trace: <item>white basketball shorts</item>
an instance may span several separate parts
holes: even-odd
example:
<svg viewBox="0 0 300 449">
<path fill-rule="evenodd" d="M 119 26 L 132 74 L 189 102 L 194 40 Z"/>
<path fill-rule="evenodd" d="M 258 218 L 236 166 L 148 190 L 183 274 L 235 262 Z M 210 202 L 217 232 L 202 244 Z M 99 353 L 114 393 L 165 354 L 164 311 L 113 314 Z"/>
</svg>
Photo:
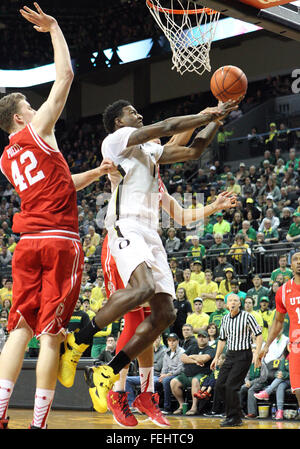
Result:
<svg viewBox="0 0 300 449">
<path fill-rule="evenodd" d="M 161 240 L 157 232 L 147 226 L 129 219 L 123 219 L 117 221 L 114 229 L 108 230 L 108 244 L 117 266 L 120 275 L 125 287 L 127 286 L 131 275 L 138 265 L 144 262 L 151 268 L 155 286 L 155 293 L 166 293 L 175 298 L 175 290 L 173 278 L 167 259 L 167 256 Z"/>
</svg>

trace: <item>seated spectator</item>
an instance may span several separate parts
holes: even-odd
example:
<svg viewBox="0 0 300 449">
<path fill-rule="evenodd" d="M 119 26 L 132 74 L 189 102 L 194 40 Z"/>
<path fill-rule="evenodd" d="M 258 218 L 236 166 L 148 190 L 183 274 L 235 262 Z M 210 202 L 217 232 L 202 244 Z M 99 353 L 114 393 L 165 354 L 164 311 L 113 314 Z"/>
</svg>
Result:
<svg viewBox="0 0 300 449">
<path fill-rule="evenodd" d="M 281 254 L 278 261 L 279 267 L 271 272 L 270 285 L 274 282 L 278 274 L 282 274 L 284 278 L 284 282 L 286 282 L 293 277 L 293 273 L 291 269 L 287 267 L 288 263 L 288 256 L 285 254 Z"/>
<path fill-rule="evenodd" d="M 268 376 L 268 370 L 266 364 L 262 362 L 261 366 L 256 369 L 252 360 L 250 368 L 246 376 L 245 381 L 240 390 L 240 398 L 242 407 L 245 413 L 245 417 L 248 419 L 254 419 L 257 415 L 257 404 L 254 395 L 255 392 L 257 392 L 266 385 Z"/>
<path fill-rule="evenodd" d="M 210 189 L 210 193 L 208 197 L 207 198 L 206 203 L 207 205 L 213 203 L 217 198 L 217 190 L 215 186 L 211 186 Z"/>
<path fill-rule="evenodd" d="M 106 337 L 106 345 L 105 350 L 102 351 L 95 365 L 107 365 L 112 359 L 115 355 L 116 353 L 116 342 L 115 338 L 111 335 Z M 126 391 L 128 391 L 127 389 L 126 387 Z"/>
<path fill-rule="evenodd" d="M 187 317 L 186 322 L 187 324 L 191 324 L 193 328 L 193 332 L 196 336 L 198 333 L 202 328 L 206 328 L 209 322 L 209 315 L 203 312 L 203 302 L 202 298 L 199 297 L 194 299 L 194 312 Z"/>
<path fill-rule="evenodd" d="M 244 235 L 245 241 L 246 243 L 250 244 L 256 241 L 256 231 L 250 226 L 250 222 L 248 220 L 244 220 L 242 223 L 242 229 L 238 232 Z"/>
<path fill-rule="evenodd" d="M 165 353 L 167 349 L 161 342 L 161 336 L 158 336 L 153 344 L 154 352 L 154 360 L 153 364 L 154 370 L 154 374 L 153 378 L 155 391 L 158 389 L 161 384 L 159 380 L 161 373 L 163 365 L 163 361 Z M 136 397 L 136 393 L 135 389 L 141 386 L 140 378 L 140 374 L 139 376 L 127 376 L 126 381 L 126 391 L 128 394 L 128 403 L 131 408 L 133 403 Z"/>
<path fill-rule="evenodd" d="M 268 294 L 268 288 L 264 287 L 263 284 L 262 278 L 260 274 L 254 274 L 252 278 L 253 288 L 249 289 L 247 292 L 247 297 L 251 297 L 253 299 L 254 305 L 254 310 L 259 310 L 260 308 L 260 302 L 261 298 L 267 296 Z"/>
<path fill-rule="evenodd" d="M 282 236 L 282 238 L 286 238 L 286 236 L 291 225 L 293 220 L 291 211 L 288 207 L 284 207 L 282 210 L 282 216 L 280 219 L 278 230 Z"/>
<path fill-rule="evenodd" d="M 268 293 L 269 303 L 269 307 L 271 310 L 275 309 L 276 305 L 275 299 L 276 295 L 277 292 L 281 285 L 280 284 L 278 281 L 274 281 L 271 286 Z"/>
<path fill-rule="evenodd" d="M 6 299 L 10 300 L 11 304 L 12 303 L 13 297 L 13 291 L 12 289 L 13 285 L 12 276 L 11 278 L 10 276 L 3 280 L 3 288 L 1 289 L 0 298 L 0 305 L 2 309 L 3 305 L 3 304 Z"/>
<path fill-rule="evenodd" d="M 205 274 L 202 270 L 202 263 L 200 260 L 196 260 L 192 262 L 191 262 L 190 266 L 191 272 L 191 280 L 193 280 L 197 281 L 200 285 L 204 283 L 205 281 Z"/>
<path fill-rule="evenodd" d="M 95 358 L 95 359 L 99 358 L 100 355 L 103 350 L 105 350 L 106 344 L 106 337 L 112 333 L 112 324 L 110 324 L 105 327 L 95 334 L 94 333 L 93 340 L 91 350 L 91 357 Z"/>
<path fill-rule="evenodd" d="M 280 222 L 280 220 L 276 215 L 275 217 L 274 211 L 272 208 L 268 208 L 266 211 L 266 215 L 264 219 L 262 220 L 258 230 L 261 232 L 263 232 L 265 226 L 264 225 L 265 220 L 270 220 L 272 229 L 273 229 L 277 230 L 279 226 Z"/>
<path fill-rule="evenodd" d="M 10 236 L 8 240 L 8 249 L 11 253 L 12 254 L 13 254 L 17 244 L 16 241 L 16 240 L 14 236 Z"/>
<path fill-rule="evenodd" d="M 181 243 L 179 238 L 177 237 L 176 236 L 176 232 L 175 228 L 169 228 L 168 233 L 167 231 L 168 237 L 165 244 L 165 249 L 168 255 L 179 251 Z"/>
<path fill-rule="evenodd" d="M 236 182 L 234 177 L 232 174 L 228 174 L 227 179 L 227 184 L 226 191 L 240 195 L 241 193 L 241 186 L 237 183 Z"/>
<path fill-rule="evenodd" d="M 214 233 L 214 244 L 209 247 L 207 254 L 210 256 L 219 257 L 217 256 L 221 253 L 227 253 L 229 249 L 229 247 L 223 240 L 223 234 L 218 232 L 216 233 Z"/>
<path fill-rule="evenodd" d="M 96 248 L 91 242 L 91 237 L 88 233 L 84 238 L 83 246 L 83 250 L 86 257 L 90 257 L 91 256 L 95 253 L 96 249 Z"/>
<path fill-rule="evenodd" d="M 97 312 L 102 306 L 103 301 L 105 298 L 103 291 L 104 280 L 102 276 L 98 276 L 96 280 L 96 285 L 91 289 L 90 302 L 91 311 Z"/>
<path fill-rule="evenodd" d="M 222 295 L 224 297 L 229 293 L 232 291 L 231 280 L 234 279 L 235 275 L 234 268 L 232 267 L 226 267 L 224 271 L 225 273 L 225 279 L 220 282 L 218 293 Z"/>
<path fill-rule="evenodd" d="M 279 218 L 280 214 L 280 211 L 275 202 L 272 195 L 268 195 L 266 198 L 265 203 L 261 208 L 261 213 L 263 217 L 265 217 L 267 216 L 267 210 L 272 209 L 274 213 L 273 215 L 274 215 Z M 273 219 L 273 224 L 279 226 L 279 222 L 274 220 Z M 267 218 L 271 218 L 269 217 L 267 217 Z"/>
<path fill-rule="evenodd" d="M 12 255 L 5 244 L 2 244 L 0 258 L 0 263 L 2 266 L 6 266 L 11 264 L 12 259 Z"/>
<path fill-rule="evenodd" d="M 212 348 L 216 349 L 218 341 L 219 333 L 219 329 L 217 325 L 215 323 L 211 322 L 212 323 L 209 323 L 207 327 L 208 341 L 209 346 L 214 347 Z"/>
<path fill-rule="evenodd" d="M 176 298 L 173 302 L 176 314 L 176 318 L 170 328 L 171 333 L 174 333 L 178 335 L 179 339 L 183 339 L 182 332 L 182 327 L 186 322 L 187 317 L 193 312 L 191 304 L 186 297 L 186 293 L 184 288 L 178 288 L 176 294 Z"/>
<path fill-rule="evenodd" d="M 213 278 L 215 282 L 219 284 L 220 283 L 224 280 L 226 280 L 226 276 L 225 271 L 226 269 L 231 268 L 232 269 L 232 273 L 234 273 L 234 269 L 232 265 L 228 262 L 227 261 L 226 254 L 222 252 L 218 255 L 217 261 L 218 259 L 218 264 L 214 269 L 213 274 Z M 219 287 L 219 292 L 220 290 L 220 285 Z"/>
<path fill-rule="evenodd" d="M 251 212 L 252 214 L 252 219 L 255 220 L 259 220 L 261 215 L 261 213 L 260 211 L 255 204 L 254 201 L 253 197 L 249 197 L 248 199 L 247 197 L 245 204 L 244 219 L 248 219 L 248 212 Z"/>
<path fill-rule="evenodd" d="M 180 374 L 183 370 L 183 363 L 181 359 L 181 355 L 185 352 L 179 345 L 179 340 L 177 334 L 171 333 L 168 337 L 168 348 L 165 352 L 163 359 L 163 364 L 160 375 L 159 380 L 163 386 L 164 398 L 163 408 L 162 412 L 167 414 L 172 412 L 171 407 L 171 391 L 170 384 L 173 378 Z"/>
<path fill-rule="evenodd" d="M 180 346 L 185 350 L 186 350 L 192 345 L 196 345 L 197 347 L 197 341 L 193 333 L 193 327 L 191 324 L 185 323 L 182 327 L 182 334 L 183 338 L 184 339 L 180 340 Z"/>
<path fill-rule="evenodd" d="M 90 318 L 88 314 L 83 310 L 82 311 L 82 306 L 84 299 L 80 296 L 77 301 L 73 312 L 69 322 L 67 328 L 69 332 L 73 332 L 78 331 L 82 329 L 88 325 L 90 321 Z M 88 349 L 84 352 L 84 357 L 89 357 L 91 352 L 90 348 L 86 348 Z M 91 338 L 90 344 L 92 344 L 92 340 Z"/>
<path fill-rule="evenodd" d="M 211 313 L 209 317 L 209 322 L 208 329 L 211 324 L 215 324 L 216 325 L 219 330 L 220 328 L 223 316 L 229 313 L 228 309 L 226 308 L 225 307 L 224 296 L 218 293 L 216 297 L 216 311 Z"/>
<path fill-rule="evenodd" d="M 213 225 L 210 220 L 212 219 L 209 217 L 205 217 L 204 220 L 204 222 L 202 226 L 201 225 L 199 229 L 200 235 L 200 240 L 209 240 L 213 239 Z"/>
<path fill-rule="evenodd" d="M 211 279 L 213 279 L 213 275 L 211 270 L 206 268 L 205 273 L 205 281 L 204 283 L 200 285 L 199 292 L 199 296 L 202 298 L 203 302 L 203 312 L 208 313 L 208 314 L 216 310 L 216 306 L 215 299 L 218 292 L 218 284 Z"/>
<path fill-rule="evenodd" d="M 188 268 L 183 271 L 183 273 L 184 281 L 179 284 L 178 283 L 177 292 L 179 288 L 184 288 L 186 293 L 187 298 L 190 302 L 193 310 L 194 305 L 193 300 L 197 297 L 199 296 L 200 289 L 200 285 L 197 281 L 191 280 L 191 270 Z"/>
<path fill-rule="evenodd" d="M 213 234 L 217 234 L 218 233 L 224 235 L 222 236 L 229 234 L 230 232 L 231 225 L 230 224 L 228 221 L 224 220 L 222 212 L 217 212 L 215 215 L 217 221 L 218 222 L 213 225 Z"/>
<path fill-rule="evenodd" d="M 240 297 L 242 307 L 244 307 L 244 301 L 247 295 L 246 292 L 240 290 L 239 286 L 239 282 L 238 279 L 232 279 L 231 282 L 232 291 L 224 297 L 225 304 L 227 303 L 227 299 L 230 294 L 233 293 L 239 296 L 239 299 Z"/>
<path fill-rule="evenodd" d="M 202 261 L 205 256 L 205 247 L 201 244 L 199 242 L 199 237 L 195 235 L 194 237 L 193 235 L 191 241 L 192 245 L 189 249 L 188 256 L 192 258 L 193 261 L 198 260 Z"/>
<path fill-rule="evenodd" d="M 231 227 L 230 236 L 234 238 L 236 235 L 242 228 L 243 217 L 240 211 L 237 211 L 234 213 L 233 220 L 231 223 Z"/>
<path fill-rule="evenodd" d="M 100 244 L 100 236 L 97 232 L 96 234 L 95 228 L 94 226 L 90 226 L 88 229 L 88 232 L 90 236 L 91 240 L 91 244 L 96 247 Z"/>
<path fill-rule="evenodd" d="M 190 347 L 186 352 L 182 354 L 181 359 L 183 363 L 183 372 L 171 381 L 171 391 L 177 400 L 179 405 L 178 409 L 173 412 L 173 414 L 178 415 L 182 414 L 182 408 L 184 401 L 183 390 L 192 386 L 191 395 L 192 393 L 192 405 L 190 409 L 186 414 L 189 415 L 197 415 L 197 409 L 198 399 L 195 395 L 199 390 L 205 378 L 211 375 L 210 364 L 215 355 L 215 351 L 212 347 L 208 345 L 208 333 L 201 329 L 197 336 L 198 349 L 194 346 Z"/>
<path fill-rule="evenodd" d="M 183 270 L 179 268 L 178 267 L 178 263 L 176 258 L 174 257 L 172 257 L 169 262 L 169 264 L 171 271 L 172 272 L 175 285 L 175 287 L 184 280 L 183 277 Z"/>
<path fill-rule="evenodd" d="M 248 273 L 248 267 L 250 256 L 248 252 L 249 246 L 245 241 L 244 235 L 239 233 L 235 236 L 234 243 L 233 243 L 230 249 L 228 254 L 231 255 L 235 267 L 239 268 L 239 272 L 246 274 Z"/>
<path fill-rule="evenodd" d="M 277 186 L 276 181 L 273 177 L 269 176 L 267 182 L 267 183 L 264 187 L 261 193 L 267 195 L 267 196 L 270 195 L 272 196 L 275 203 L 279 201 L 281 199 L 281 195 L 280 188 Z"/>
<path fill-rule="evenodd" d="M 273 243 L 277 243 L 279 240 L 279 235 L 277 229 L 272 227 L 272 224 L 270 219 L 266 218 L 262 221 L 263 226 L 260 226 L 261 232 L 263 232 L 264 236 L 264 242 L 267 244 Z"/>
<path fill-rule="evenodd" d="M 254 397 L 259 400 L 269 400 L 270 395 L 274 392 L 276 392 L 276 403 L 277 409 L 275 417 L 276 420 L 280 420 L 283 419 L 284 401 L 286 388 L 290 388 L 289 371 L 289 361 L 287 357 L 286 357 L 281 360 L 277 371 L 276 371 L 274 380 L 266 387 L 262 390 L 257 393 L 254 393 Z"/>
<path fill-rule="evenodd" d="M 287 234 L 286 239 L 289 242 L 299 242 L 300 240 L 300 212 L 294 212 L 293 217 L 293 222 L 290 227 Z"/>
</svg>

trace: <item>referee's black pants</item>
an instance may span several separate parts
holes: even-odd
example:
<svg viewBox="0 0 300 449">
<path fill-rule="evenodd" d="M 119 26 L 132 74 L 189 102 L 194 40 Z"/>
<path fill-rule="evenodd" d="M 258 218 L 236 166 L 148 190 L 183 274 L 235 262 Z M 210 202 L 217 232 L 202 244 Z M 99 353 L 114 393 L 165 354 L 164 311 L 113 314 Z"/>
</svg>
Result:
<svg viewBox="0 0 300 449">
<path fill-rule="evenodd" d="M 237 419 L 243 417 L 240 401 L 239 391 L 245 380 L 245 378 L 252 362 L 253 355 L 251 349 L 247 350 L 233 351 L 227 351 L 225 360 L 220 370 L 215 387 L 215 393 L 219 399 L 223 401 L 225 405 L 225 410 L 226 418 L 230 419 L 231 418 Z"/>
</svg>

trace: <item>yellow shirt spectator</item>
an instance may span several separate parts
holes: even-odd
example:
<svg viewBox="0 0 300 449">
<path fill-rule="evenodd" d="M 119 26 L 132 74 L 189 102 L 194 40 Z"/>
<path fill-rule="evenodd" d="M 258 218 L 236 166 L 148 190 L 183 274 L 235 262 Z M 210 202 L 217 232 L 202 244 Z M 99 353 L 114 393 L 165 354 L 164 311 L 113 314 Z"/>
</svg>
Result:
<svg viewBox="0 0 300 449">
<path fill-rule="evenodd" d="M 208 269 L 206 270 L 205 271 L 205 282 L 202 284 L 200 286 L 199 296 L 203 299 L 203 312 L 208 313 L 214 312 L 216 309 L 216 304 L 215 299 L 219 289 L 218 290 L 218 285 L 216 282 L 212 281 L 212 271 Z"/>
<path fill-rule="evenodd" d="M 189 315 L 186 320 L 186 323 L 191 325 L 193 328 L 193 332 L 196 336 L 197 335 L 200 329 L 206 329 L 209 323 L 209 315 L 205 313 L 202 311 L 203 305 L 202 299 L 200 298 L 195 298 L 194 305 L 195 312 Z"/>
</svg>

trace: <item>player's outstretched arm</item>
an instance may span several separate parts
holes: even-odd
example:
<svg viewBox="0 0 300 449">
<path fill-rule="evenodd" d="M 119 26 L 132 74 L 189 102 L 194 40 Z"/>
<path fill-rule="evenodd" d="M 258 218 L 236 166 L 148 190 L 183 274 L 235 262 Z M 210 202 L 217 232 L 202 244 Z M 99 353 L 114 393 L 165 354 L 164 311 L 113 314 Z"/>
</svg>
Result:
<svg viewBox="0 0 300 449">
<path fill-rule="evenodd" d="M 44 13 L 38 4 L 34 2 L 36 12 L 25 5 L 20 11 L 21 15 L 28 21 L 34 24 L 35 31 L 46 33 L 49 32 L 51 37 L 54 53 L 54 58 L 56 73 L 56 79 L 53 85 L 48 98 L 39 109 L 33 119 L 32 123 L 38 133 L 43 137 L 49 136 L 53 133 L 54 127 L 64 108 L 74 76 L 68 47 L 63 34 L 55 18 Z"/>
<path fill-rule="evenodd" d="M 236 207 L 236 195 L 232 194 L 228 192 L 222 192 L 218 197 L 216 201 L 204 207 L 200 208 L 192 209 L 188 209 L 182 208 L 175 198 L 170 195 L 166 190 L 162 195 L 162 207 L 169 215 L 172 218 L 180 225 L 185 226 L 196 221 L 200 220 L 204 220 L 204 218 L 214 214 L 218 211 Z"/>
<path fill-rule="evenodd" d="M 230 112 L 238 107 L 238 102 L 230 100 L 215 107 L 205 109 L 198 114 L 184 116 L 172 117 L 148 126 L 144 126 L 135 130 L 130 136 L 128 140 L 127 147 L 139 145 L 154 139 L 166 136 L 171 136 L 201 127 L 207 125 L 207 124 L 216 120 L 220 120 Z"/>
<path fill-rule="evenodd" d="M 72 177 L 76 190 L 77 191 L 81 190 L 97 180 L 104 175 L 113 173 L 118 170 L 112 161 L 108 159 L 103 159 L 103 160 L 100 166 L 94 169 L 81 173 L 72 175 Z"/>
</svg>

